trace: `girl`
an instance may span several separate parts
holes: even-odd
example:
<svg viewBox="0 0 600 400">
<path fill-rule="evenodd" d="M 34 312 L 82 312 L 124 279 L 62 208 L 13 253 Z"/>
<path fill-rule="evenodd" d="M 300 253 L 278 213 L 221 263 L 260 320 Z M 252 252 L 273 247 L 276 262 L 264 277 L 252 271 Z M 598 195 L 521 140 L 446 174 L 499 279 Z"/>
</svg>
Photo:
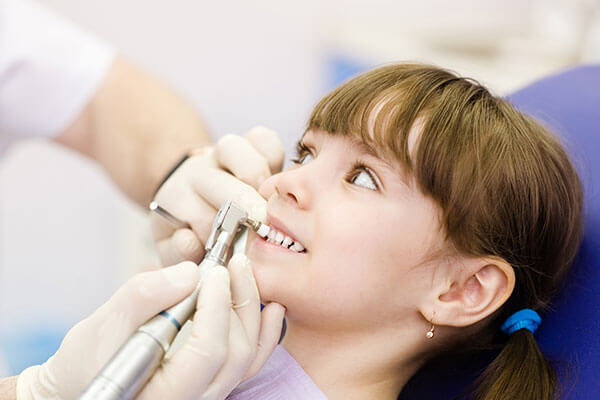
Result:
<svg viewBox="0 0 600 400">
<path fill-rule="evenodd" d="M 533 335 L 539 321 L 536 311 L 543 310 L 565 277 L 578 248 L 581 232 L 582 188 L 576 173 L 559 141 L 537 123 L 478 84 L 436 67 L 404 64 L 381 67 L 357 77 L 327 95 L 314 109 L 292 167 L 266 180 L 258 190 L 266 199 L 270 231 L 266 240 L 255 236 L 248 250 L 263 302 L 278 302 L 287 308 L 287 333 L 263 370 L 254 378 L 241 385 L 230 395 L 231 399 L 263 398 L 395 399 L 411 376 L 432 358 L 453 351 L 463 352 L 502 340 L 506 344 L 496 360 L 486 370 L 473 394 L 476 399 L 552 399 L 556 393 L 556 379 L 552 368 L 540 352 Z"/>
</svg>

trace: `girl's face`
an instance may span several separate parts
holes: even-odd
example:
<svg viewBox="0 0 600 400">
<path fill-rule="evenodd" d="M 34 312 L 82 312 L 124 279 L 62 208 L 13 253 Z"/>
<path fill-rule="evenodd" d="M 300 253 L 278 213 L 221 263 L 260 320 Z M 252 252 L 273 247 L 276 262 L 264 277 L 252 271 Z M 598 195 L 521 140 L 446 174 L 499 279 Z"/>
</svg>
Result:
<svg viewBox="0 0 600 400">
<path fill-rule="evenodd" d="M 431 253 L 442 248 L 443 238 L 439 222 L 439 207 L 419 190 L 413 178 L 403 173 L 399 163 L 389 163 L 373 154 L 368 147 L 347 137 L 330 135 L 320 130 L 309 130 L 302 139 L 297 162 L 287 170 L 271 177 L 258 190 L 267 200 L 268 224 L 302 245 L 306 252 L 296 252 L 255 236 L 248 250 L 263 301 L 275 301 L 287 307 L 288 322 L 330 330 L 345 329 L 363 329 L 415 317 L 418 306 L 435 278 Z"/>
</svg>

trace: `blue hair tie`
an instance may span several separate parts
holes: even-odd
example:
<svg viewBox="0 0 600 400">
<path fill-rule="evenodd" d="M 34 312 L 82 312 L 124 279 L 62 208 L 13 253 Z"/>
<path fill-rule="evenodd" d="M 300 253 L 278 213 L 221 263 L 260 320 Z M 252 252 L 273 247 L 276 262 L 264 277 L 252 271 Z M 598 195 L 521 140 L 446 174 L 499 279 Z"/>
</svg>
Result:
<svg viewBox="0 0 600 400">
<path fill-rule="evenodd" d="M 527 329 L 533 334 L 541 323 L 541 318 L 537 312 L 531 309 L 523 309 L 516 312 L 509 316 L 500 327 L 501 331 L 509 335 L 521 329 Z"/>
</svg>

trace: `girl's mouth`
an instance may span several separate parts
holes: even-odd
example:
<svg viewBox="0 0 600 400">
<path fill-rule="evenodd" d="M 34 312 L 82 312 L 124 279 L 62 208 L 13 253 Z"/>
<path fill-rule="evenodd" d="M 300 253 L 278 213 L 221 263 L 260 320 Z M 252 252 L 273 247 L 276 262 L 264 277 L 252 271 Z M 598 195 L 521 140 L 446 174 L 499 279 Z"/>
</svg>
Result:
<svg viewBox="0 0 600 400">
<path fill-rule="evenodd" d="M 293 238 L 280 232 L 276 229 L 265 224 L 262 224 L 259 231 L 257 232 L 259 236 L 269 243 L 282 247 L 297 253 L 306 253 L 307 251 L 303 245 L 300 242 Z"/>
</svg>

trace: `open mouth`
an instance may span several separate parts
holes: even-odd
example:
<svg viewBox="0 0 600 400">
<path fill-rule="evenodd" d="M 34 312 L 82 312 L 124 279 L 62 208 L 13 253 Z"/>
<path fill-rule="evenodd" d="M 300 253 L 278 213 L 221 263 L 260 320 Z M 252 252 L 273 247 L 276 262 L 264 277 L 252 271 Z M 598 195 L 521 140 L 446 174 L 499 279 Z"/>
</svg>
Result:
<svg viewBox="0 0 600 400">
<path fill-rule="evenodd" d="M 280 246 L 290 250 L 297 253 L 306 253 L 307 251 L 303 245 L 295 239 L 279 231 L 275 228 L 269 226 L 263 223 L 258 233 L 264 240 L 272 244 Z"/>
</svg>

